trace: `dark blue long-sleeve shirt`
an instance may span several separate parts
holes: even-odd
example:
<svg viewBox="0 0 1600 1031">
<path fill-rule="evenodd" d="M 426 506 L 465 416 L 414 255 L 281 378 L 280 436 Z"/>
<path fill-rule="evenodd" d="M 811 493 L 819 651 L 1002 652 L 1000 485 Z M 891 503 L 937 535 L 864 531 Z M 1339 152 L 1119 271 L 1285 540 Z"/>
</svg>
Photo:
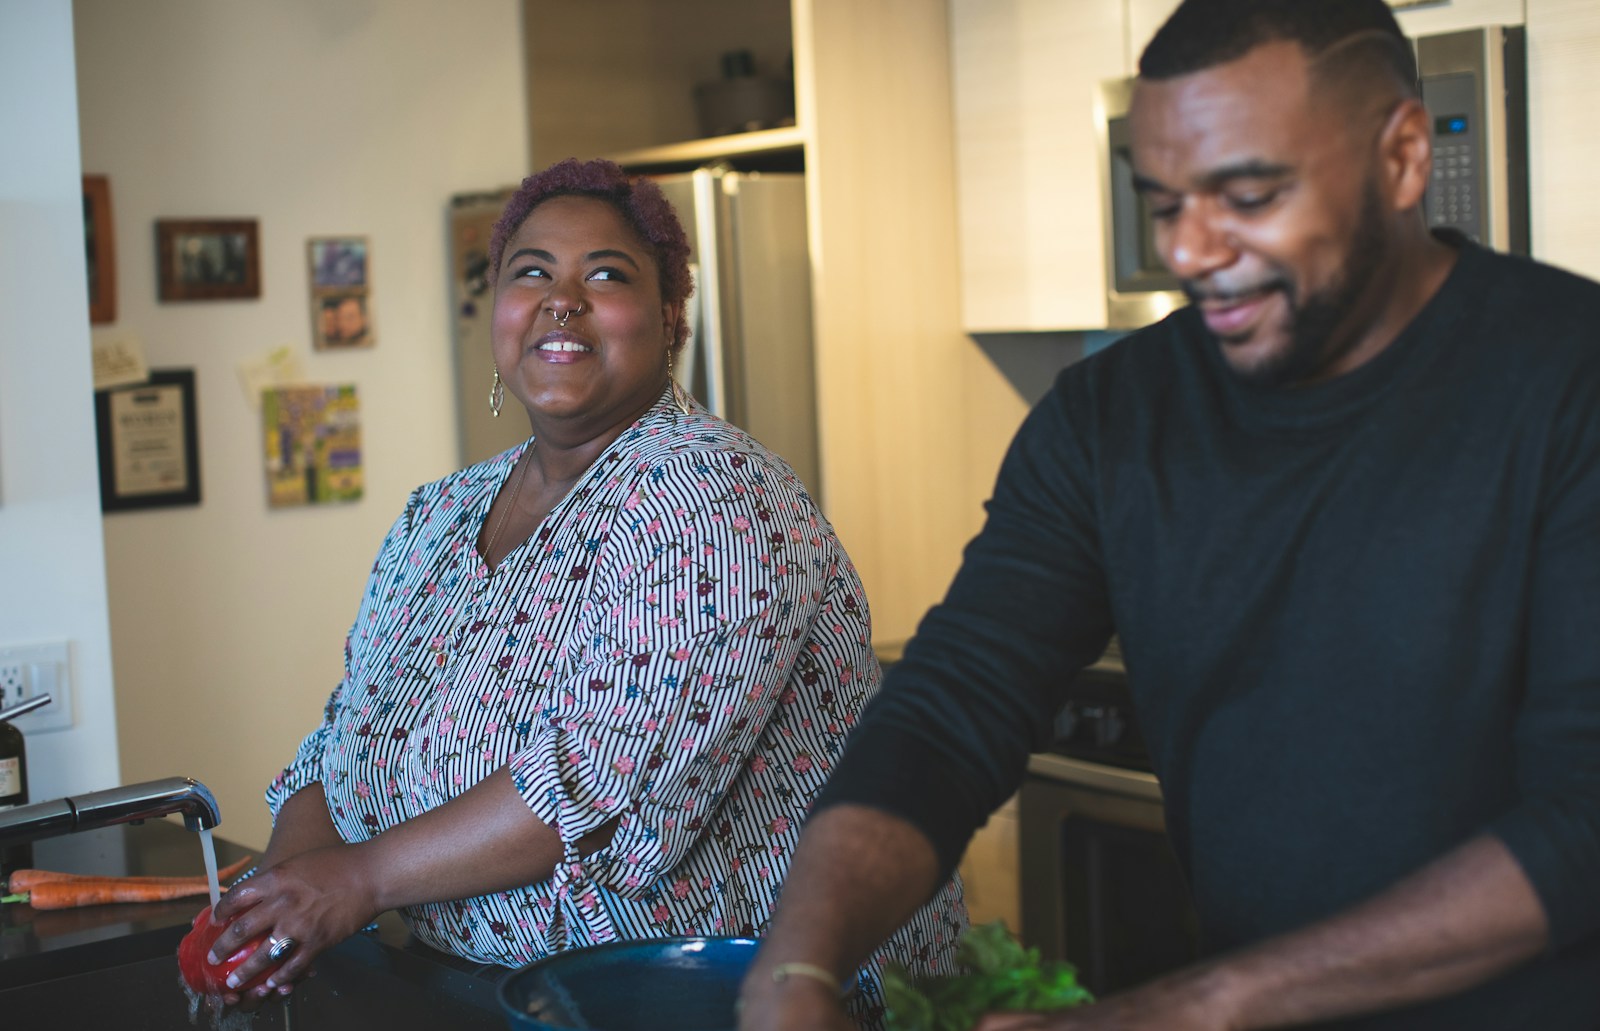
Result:
<svg viewBox="0 0 1600 1031">
<path fill-rule="evenodd" d="M 1503 840 L 1531 879 L 1550 920 L 1553 948 L 1543 959 L 1464 996 L 1350 1027 L 1600 1028 L 1600 284 L 1465 244 L 1447 282 L 1393 345 L 1349 375 L 1291 390 L 1251 387 L 1232 376 L 1195 310 L 1187 309 L 1066 370 L 1016 435 L 977 536 L 944 602 L 931 611 L 860 726 L 818 807 L 848 801 L 888 809 L 917 823 L 952 866 L 975 828 L 1020 785 L 1028 752 L 1042 745 L 1060 686 L 1117 632 L 1168 811 L 1168 824 L 1211 946 L 1226 950 L 1341 912 L 1485 831 Z"/>
</svg>

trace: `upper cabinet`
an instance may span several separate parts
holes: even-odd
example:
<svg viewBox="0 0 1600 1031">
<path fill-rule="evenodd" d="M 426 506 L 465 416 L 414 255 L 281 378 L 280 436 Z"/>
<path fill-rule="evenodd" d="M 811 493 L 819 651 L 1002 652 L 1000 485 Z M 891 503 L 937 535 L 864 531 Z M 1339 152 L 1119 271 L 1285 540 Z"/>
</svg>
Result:
<svg viewBox="0 0 1600 1031">
<path fill-rule="evenodd" d="M 790 0 L 605 0 L 523 0 L 531 159 L 535 169 L 569 156 L 617 155 L 646 148 L 676 148 L 685 163 L 748 151 L 801 146 L 793 121 L 793 48 Z M 777 93 L 786 94 L 789 128 L 779 127 L 785 119 L 773 112 Z M 720 131 L 744 122 L 761 125 L 762 132 L 731 134 Z"/>
<path fill-rule="evenodd" d="M 1390 0 L 1390 5 L 1404 32 L 1411 37 L 1443 33 L 1489 25 L 1520 25 L 1525 22 L 1525 0 Z"/>
<path fill-rule="evenodd" d="M 1596 104 L 1600 97 L 1600 4 L 1592 0 L 1527 0 L 1527 45 L 1528 49 L 1530 238 L 1533 254 L 1542 260 L 1600 280 L 1600 193 L 1595 190 L 1596 168 L 1600 166 L 1600 139 L 1593 130 Z"/>
<path fill-rule="evenodd" d="M 1096 128 L 1094 98 L 1102 81 L 1133 75 L 1139 50 L 1174 7 L 1177 0 L 950 0 L 959 202 L 960 274 L 963 325 L 970 332 L 1094 329 L 1106 326 L 1105 243 L 1102 214 L 1101 146 Z"/>
<path fill-rule="evenodd" d="M 971 332 L 1090 327 L 1103 323 L 1104 284 L 1097 153 L 1090 100 L 1097 82 L 1127 74 L 1121 0 L 950 0 L 960 248 L 960 290 L 963 325 Z"/>
</svg>

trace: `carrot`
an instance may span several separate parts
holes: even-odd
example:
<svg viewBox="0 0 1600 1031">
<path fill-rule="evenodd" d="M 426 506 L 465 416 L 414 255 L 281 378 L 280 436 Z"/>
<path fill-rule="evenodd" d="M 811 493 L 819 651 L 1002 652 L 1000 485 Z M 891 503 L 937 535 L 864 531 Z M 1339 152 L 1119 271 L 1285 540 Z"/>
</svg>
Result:
<svg viewBox="0 0 1600 1031">
<path fill-rule="evenodd" d="M 6 897 L 10 900 L 28 902 L 37 910 L 50 910 L 113 903 L 164 901 L 209 893 L 208 884 L 172 884 L 166 885 L 130 884 L 120 879 L 104 878 L 96 880 L 72 881 L 48 881 L 34 886 L 27 892 Z"/>
<path fill-rule="evenodd" d="M 26 893 L 44 885 L 76 885 L 86 889 L 102 890 L 109 885 L 121 885 L 129 890 L 148 889 L 159 891 L 177 887 L 198 888 L 201 894 L 209 891 L 209 880 L 203 875 L 176 877 L 137 876 L 121 877 L 75 874 L 44 870 L 23 869 L 12 872 L 6 886 L 13 893 Z M 224 884 L 245 870 L 254 858 L 248 855 L 218 871 L 219 884 Z M 35 903 L 35 908 L 61 908 L 40 906 Z"/>
</svg>

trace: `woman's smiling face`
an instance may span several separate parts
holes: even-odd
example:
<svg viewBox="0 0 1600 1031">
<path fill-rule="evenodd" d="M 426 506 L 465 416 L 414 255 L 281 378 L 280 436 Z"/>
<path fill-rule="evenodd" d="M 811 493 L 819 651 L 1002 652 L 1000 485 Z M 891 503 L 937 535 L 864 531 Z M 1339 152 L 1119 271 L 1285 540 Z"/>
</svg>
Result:
<svg viewBox="0 0 1600 1031">
<path fill-rule="evenodd" d="M 526 407 L 537 428 L 547 419 L 561 420 L 593 437 L 623 428 L 642 415 L 666 385 L 667 355 L 677 317 L 676 307 L 662 301 L 658 267 L 651 248 L 608 201 L 583 195 L 560 195 L 539 203 L 507 242 L 496 286 L 492 332 L 494 362 L 508 390 Z"/>
</svg>

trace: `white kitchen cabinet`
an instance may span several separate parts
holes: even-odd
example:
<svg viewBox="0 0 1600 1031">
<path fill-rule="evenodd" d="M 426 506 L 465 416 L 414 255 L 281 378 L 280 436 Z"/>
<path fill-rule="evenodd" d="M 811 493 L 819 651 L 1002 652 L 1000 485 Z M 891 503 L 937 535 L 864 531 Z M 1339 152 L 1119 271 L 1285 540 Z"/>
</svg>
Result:
<svg viewBox="0 0 1600 1031">
<path fill-rule="evenodd" d="M 1100 83 L 1134 74 L 1142 47 L 1176 7 L 1179 0 L 950 0 L 960 239 L 960 288 L 963 327 L 970 332 L 1098 329 L 1107 325 L 1101 141 L 1094 112 Z"/>
<path fill-rule="evenodd" d="M 1098 143 L 1092 101 L 1100 81 L 1128 75 L 1122 0 L 951 0 L 950 11 L 960 237 L 959 276 L 963 324 L 969 332 L 1096 328 L 1105 324 L 1105 284 Z"/>
<path fill-rule="evenodd" d="M 1600 160 L 1600 139 L 1594 132 L 1595 107 L 1600 98 L 1600 4 L 1592 0 L 1527 0 L 1527 22 L 1530 174 L 1530 236 L 1534 257 L 1600 280 L 1600 194 L 1595 188 Z"/>
<path fill-rule="evenodd" d="M 1525 20 L 1525 0 L 1421 0 L 1390 0 L 1397 20 L 1407 35 L 1413 37 L 1443 33 L 1491 25 L 1522 25 Z"/>
</svg>

